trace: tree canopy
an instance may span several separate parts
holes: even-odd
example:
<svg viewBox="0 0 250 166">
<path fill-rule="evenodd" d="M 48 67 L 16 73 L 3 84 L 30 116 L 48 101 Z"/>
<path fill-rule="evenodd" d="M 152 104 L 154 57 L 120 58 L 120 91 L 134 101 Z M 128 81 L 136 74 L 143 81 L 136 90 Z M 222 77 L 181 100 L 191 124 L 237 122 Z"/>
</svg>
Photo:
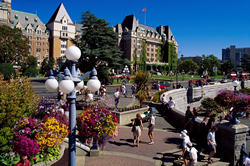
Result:
<svg viewBox="0 0 250 166">
<path fill-rule="evenodd" d="M 28 45 L 29 43 L 29 41 L 27 37 L 23 35 L 21 30 L 16 28 L 12 28 L 8 26 L 4 25 L 3 25 L 1 26 L 0 27 L 0 63 L 12 63 L 18 60 L 22 60 L 29 55 L 29 50 L 30 46 Z"/>
<path fill-rule="evenodd" d="M 225 72 L 225 74 L 227 74 L 235 68 L 233 67 L 235 67 L 233 62 L 230 60 L 228 60 L 224 62 L 221 66 L 221 70 Z"/>
<path fill-rule="evenodd" d="M 204 55 L 203 53 L 202 57 L 203 59 L 200 64 L 201 67 L 199 72 L 201 75 L 204 71 L 208 70 L 207 71 L 209 75 L 213 75 L 213 67 L 217 67 L 217 71 L 219 75 L 220 73 L 220 63 L 219 59 L 212 54 L 208 55 Z"/>
<path fill-rule="evenodd" d="M 179 72 L 184 70 L 185 73 L 191 72 L 198 71 L 199 67 L 192 59 L 187 59 L 185 60 L 179 64 L 180 61 L 178 59 L 178 70 Z"/>
<path fill-rule="evenodd" d="M 97 17 L 89 11 L 85 11 L 87 12 L 82 13 L 81 22 L 83 24 L 81 36 L 73 40 L 72 39 L 73 43 L 81 49 L 82 55 L 78 62 L 77 66 L 79 67 L 81 71 L 90 71 L 94 66 L 97 70 L 97 71 L 109 69 L 122 69 L 126 65 L 130 65 L 131 62 L 126 59 L 121 59 L 122 53 L 118 48 L 117 38 L 117 34 L 114 32 L 112 27 L 108 27 L 109 23 L 105 20 Z"/>
<path fill-rule="evenodd" d="M 48 59 L 48 57 L 46 57 L 43 61 L 41 65 L 40 73 L 43 74 L 44 74 L 48 73 L 51 68 L 53 68 L 53 67 L 55 63 L 54 57 L 53 59 L 52 57 Z"/>
</svg>

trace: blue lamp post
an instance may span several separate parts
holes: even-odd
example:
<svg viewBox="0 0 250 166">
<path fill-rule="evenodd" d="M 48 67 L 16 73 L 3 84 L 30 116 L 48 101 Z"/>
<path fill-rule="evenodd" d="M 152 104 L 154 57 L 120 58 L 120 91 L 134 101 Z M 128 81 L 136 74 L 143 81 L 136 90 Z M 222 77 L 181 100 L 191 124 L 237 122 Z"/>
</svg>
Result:
<svg viewBox="0 0 250 166">
<path fill-rule="evenodd" d="M 232 117 L 229 121 L 231 122 L 229 123 L 235 124 L 239 124 L 240 122 L 237 118 L 237 113 L 235 112 L 234 111 Z M 234 101 L 235 99 L 237 86 L 239 86 L 240 85 L 238 81 L 236 79 L 234 82 L 233 80 L 234 92 Z"/>
<path fill-rule="evenodd" d="M 76 66 L 76 61 L 80 58 L 81 54 L 81 52 L 79 48 L 75 46 L 70 46 L 66 51 L 66 56 L 69 61 L 70 59 L 71 65 L 71 73 L 67 67 L 64 71 L 64 75 L 58 72 L 51 70 L 49 79 L 45 82 L 45 85 L 46 89 L 51 91 L 53 90 L 57 90 L 58 84 L 58 83 L 52 75 L 55 74 L 63 80 L 59 83 L 59 88 L 63 93 L 68 94 L 69 94 L 68 98 L 67 98 L 70 105 L 69 108 L 69 123 L 70 121 L 69 127 L 70 131 L 69 136 L 69 165 L 71 166 L 75 166 L 76 164 L 75 158 L 76 156 L 75 138 L 76 130 L 76 95 L 75 93 L 76 89 L 80 89 L 83 88 L 83 82 L 82 80 L 86 78 L 89 74 L 90 75 L 90 79 L 87 84 L 88 89 L 93 92 L 97 91 L 100 87 L 100 81 L 96 78 L 97 72 L 95 68 L 90 72 L 88 72 L 83 75 L 79 77 L 79 71 L 76 71 L 75 64 Z"/>
<path fill-rule="evenodd" d="M 127 83 L 126 85 L 127 81 L 127 75 L 129 72 L 128 66 L 126 64 L 125 67 L 123 71 L 125 74 L 125 82 L 126 94 L 127 96 Z"/>
</svg>

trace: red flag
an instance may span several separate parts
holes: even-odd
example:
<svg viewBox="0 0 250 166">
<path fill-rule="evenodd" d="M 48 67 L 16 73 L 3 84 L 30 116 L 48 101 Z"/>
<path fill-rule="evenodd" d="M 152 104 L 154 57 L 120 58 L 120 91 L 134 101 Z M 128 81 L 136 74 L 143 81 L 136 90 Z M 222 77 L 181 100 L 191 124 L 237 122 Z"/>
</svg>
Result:
<svg viewBox="0 0 250 166">
<path fill-rule="evenodd" d="M 146 9 L 145 7 L 142 11 L 139 12 L 142 13 L 142 12 L 147 10 Z"/>
</svg>

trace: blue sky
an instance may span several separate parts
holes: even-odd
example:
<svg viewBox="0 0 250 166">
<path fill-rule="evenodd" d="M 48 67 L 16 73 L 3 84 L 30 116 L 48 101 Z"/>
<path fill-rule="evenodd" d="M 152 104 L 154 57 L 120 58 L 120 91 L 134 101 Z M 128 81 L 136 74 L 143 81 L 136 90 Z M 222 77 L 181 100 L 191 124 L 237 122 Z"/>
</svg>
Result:
<svg viewBox="0 0 250 166">
<path fill-rule="evenodd" d="M 112 26 L 122 22 L 126 15 L 135 14 L 135 17 L 139 19 L 139 23 L 144 24 L 145 12 L 139 13 L 144 8 L 146 8 L 146 25 L 156 28 L 160 25 L 169 25 L 179 45 L 179 58 L 182 52 L 184 57 L 206 55 L 213 54 L 220 59 L 222 57 L 221 53 L 223 48 L 227 48 L 231 45 L 236 45 L 237 48 L 250 47 L 250 0 L 153 0 L 86 0 L 41 0 L 37 1 L 31 0 L 27 0 L 23 1 L 19 0 L 12 0 L 12 9 L 15 10 L 31 13 L 37 13 L 38 17 L 46 24 L 54 12 L 61 2 L 63 3 L 73 22 L 77 21 L 81 21 L 81 12 L 89 10 L 100 18 L 105 18 Z"/>
</svg>

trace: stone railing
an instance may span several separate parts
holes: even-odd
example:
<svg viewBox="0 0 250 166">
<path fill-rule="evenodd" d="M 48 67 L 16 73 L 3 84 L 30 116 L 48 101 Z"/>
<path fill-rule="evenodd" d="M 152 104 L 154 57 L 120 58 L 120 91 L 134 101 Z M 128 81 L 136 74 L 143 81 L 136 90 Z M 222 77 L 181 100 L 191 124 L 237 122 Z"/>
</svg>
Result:
<svg viewBox="0 0 250 166">
<path fill-rule="evenodd" d="M 185 88 L 173 90 L 165 92 L 165 98 L 168 102 L 169 97 L 172 97 L 176 104 L 176 109 L 173 109 L 170 115 L 170 120 L 172 125 L 178 129 L 182 130 L 184 126 L 184 121 L 185 113 L 187 106 L 193 107 L 197 107 L 201 105 L 201 100 L 207 97 L 214 98 L 219 90 L 226 89 L 233 91 L 234 87 L 232 82 L 227 83 L 213 85 L 210 85 L 201 87 L 189 88 L 185 89 Z M 232 165 L 235 165 L 240 156 L 241 145 L 244 144 L 246 145 L 246 133 L 249 129 L 248 126 L 241 124 L 233 125 L 228 122 L 224 120 L 216 126 L 221 130 L 216 134 L 216 138 L 218 141 L 218 148 L 222 149 L 224 153 L 226 158 L 229 160 Z M 204 138 L 201 133 L 205 134 L 201 127 L 205 127 L 201 125 L 202 119 L 198 117 L 197 122 L 195 126 L 195 135 L 199 135 L 199 139 L 206 139 L 206 137 Z M 244 88 L 250 88 L 250 81 L 244 81 Z M 242 87 L 238 85 L 237 90 Z"/>
</svg>

